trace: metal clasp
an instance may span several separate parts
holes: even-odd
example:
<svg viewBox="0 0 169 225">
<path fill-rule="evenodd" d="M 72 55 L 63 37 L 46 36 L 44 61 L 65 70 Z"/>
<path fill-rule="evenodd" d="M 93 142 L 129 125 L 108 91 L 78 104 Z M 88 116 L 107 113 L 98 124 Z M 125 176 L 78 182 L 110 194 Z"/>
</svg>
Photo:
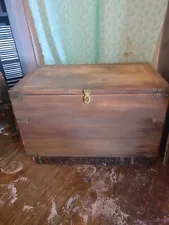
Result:
<svg viewBox="0 0 169 225">
<path fill-rule="evenodd" d="M 83 101 L 88 104 L 89 102 L 90 104 L 91 98 L 90 93 L 91 95 L 91 90 L 83 90 L 84 96 L 83 97 Z"/>
</svg>

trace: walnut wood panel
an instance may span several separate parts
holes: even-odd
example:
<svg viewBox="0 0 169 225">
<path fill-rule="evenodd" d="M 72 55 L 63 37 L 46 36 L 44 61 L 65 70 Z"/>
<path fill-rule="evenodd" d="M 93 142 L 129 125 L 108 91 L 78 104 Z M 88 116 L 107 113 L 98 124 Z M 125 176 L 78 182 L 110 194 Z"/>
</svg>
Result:
<svg viewBox="0 0 169 225">
<path fill-rule="evenodd" d="M 25 96 L 20 99 L 13 99 L 12 103 L 24 143 L 27 152 L 31 154 L 45 155 L 70 156 L 109 156 L 143 154 L 157 154 L 158 148 L 163 126 L 163 122 L 166 112 L 168 98 L 157 98 L 153 95 L 137 94 L 138 95 L 128 94 L 117 94 L 115 95 L 91 95 L 91 104 L 84 104 L 82 95 L 61 95 L 41 95 Z"/>
<path fill-rule="evenodd" d="M 11 90 L 11 96 L 18 92 L 28 94 L 81 94 L 83 89 L 91 89 L 93 94 L 103 93 L 129 93 L 133 92 L 135 93 L 156 92 L 158 88 L 163 91 L 168 91 L 168 85 L 149 64 L 135 63 L 137 64 L 111 64 L 89 65 L 80 65 L 58 66 L 47 66 L 39 68 L 25 78 Z"/>
</svg>

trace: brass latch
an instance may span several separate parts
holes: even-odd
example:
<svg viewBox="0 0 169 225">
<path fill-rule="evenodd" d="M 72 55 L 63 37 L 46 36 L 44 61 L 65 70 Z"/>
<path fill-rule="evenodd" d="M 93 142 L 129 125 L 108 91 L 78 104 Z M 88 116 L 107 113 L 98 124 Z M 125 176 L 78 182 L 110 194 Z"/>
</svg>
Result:
<svg viewBox="0 0 169 225">
<path fill-rule="evenodd" d="M 83 101 L 88 104 L 89 102 L 90 104 L 91 98 L 90 93 L 91 95 L 91 90 L 83 90 L 84 96 L 83 97 Z"/>
</svg>

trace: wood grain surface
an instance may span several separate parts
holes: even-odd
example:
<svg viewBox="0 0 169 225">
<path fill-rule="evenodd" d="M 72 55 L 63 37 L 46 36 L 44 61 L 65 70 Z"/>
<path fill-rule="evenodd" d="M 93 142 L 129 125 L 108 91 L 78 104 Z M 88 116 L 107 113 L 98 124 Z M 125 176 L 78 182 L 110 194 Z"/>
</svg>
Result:
<svg viewBox="0 0 169 225">
<path fill-rule="evenodd" d="M 50 95 L 24 96 L 24 98 L 19 100 L 13 100 L 13 106 L 24 143 L 25 148 L 27 153 L 35 155 L 52 156 L 124 156 L 145 154 L 149 155 L 153 154 L 157 155 L 166 112 L 168 98 L 155 99 L 155 95 L 145 95 L 141 94 L 137 95 L 119 95 L 95 95 L 91 96 L 91 104 L 85 104 L 82 99 L 83 96 L 75 95 L 64 96 Z"/>
<path fill-rule="evenodd" d="M 37 68 L 35 71 L 29 74 L 10 90 L 11 96 L 15 95 L 15 92 L 20 92 L 21 96 L 23 94 L 82 94 L 82 90 L 86 89 L 90 89 L 92 92 L 92 94 L 117 93 L 129 93 L 133 92 L 138 93 L 143 93 L 148 92 L 153 93 L 157 91 L 157 89 L 168 92 L 168 85 L 162 77 L 148 64 L 134 63 L 136 64 L 113 64 L 81 65 L 52 66 L 46 66 Z"/>
<path fill-rule="evenodd" d="M 0 225 L 26 225 L 30 224 L 39 225 L 118 225 L 165 224 L 169 224 L 169 213 L 168 209 L 169 201 L 169 166 L 164 167 L 160 161 L 152 165 L 147 165 L 133 164 L 126 166 L 122 165 L 118 166 L 96 165 L 68 165 L 70 163 L 58 165 L 36 165 L 30 157 L 26 156 L 23 150 L 22 143 L 18 140 L 14 140 L 4 132 L 5 137 L 0 133 Z"/>
</svg>

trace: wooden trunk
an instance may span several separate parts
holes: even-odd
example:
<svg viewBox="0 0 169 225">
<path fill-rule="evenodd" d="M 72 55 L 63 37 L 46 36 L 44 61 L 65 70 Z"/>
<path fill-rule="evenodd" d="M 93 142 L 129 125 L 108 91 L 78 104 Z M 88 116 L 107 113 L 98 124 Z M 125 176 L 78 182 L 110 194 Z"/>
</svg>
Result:
<svg viewBox="0 0 169 225">
<path fill-rule="evenodd" d="M 26 151 L 29 155 L 38 156 L 97 156 L 101 157 L 144 156 L 148 157 L 157 156 L 168 103 L 168 85 L 158 73 L 148 64 L 103 64 L 101 65 L 44 66 L 36 69 L 33 73 L 29 74 L 14 87 L 10 91 L 11 100 Z"/>
</svg>

